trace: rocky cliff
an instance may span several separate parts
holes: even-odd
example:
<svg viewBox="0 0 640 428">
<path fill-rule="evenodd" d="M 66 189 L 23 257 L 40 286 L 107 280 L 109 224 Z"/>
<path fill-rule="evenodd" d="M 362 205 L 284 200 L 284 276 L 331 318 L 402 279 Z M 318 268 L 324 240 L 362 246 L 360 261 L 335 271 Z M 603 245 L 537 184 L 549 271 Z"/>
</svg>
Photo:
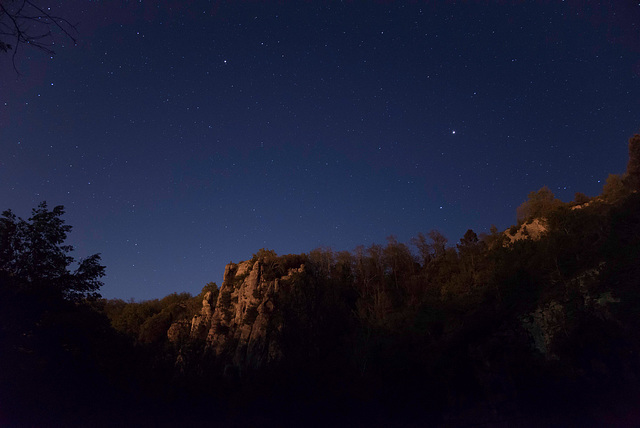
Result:
<svg viewBox="0 0 640 428">
<path fill-rule="evenodd" d="M 169 340 L 175 343 L 186 338 L 206 341 L 207 348 L 239 368 L 258 368 L 270 362 L 279 360 L 282 356 L 279 338 L 282 327 L 281 317 L 278 317 L 278 301 L 294 286 L 293 277 L 304 273 L 304 264 L 288 269 L 285 274 L 280 270 L 274 269 L 274 262 L 262 259 L 233 263 L 229 263 L 225 268 L 223 283 L 215 300 L 211 291 L 204 295 L 200 312 L 193 317 L 190 323 L 182 321 L 174 322 L 168 332 Z"/>
<path fill-rule="evenodd" d="M 530 221 L 519 226 L 520 227 L 515 226 L 506 230 L 503 234 L 507 239 L 504 244 L 505 245 L 513 244 L 517 241 L 525 239 L 539 240 L 548 229 L 545 219 L 535 218 Z"/>
</svg>

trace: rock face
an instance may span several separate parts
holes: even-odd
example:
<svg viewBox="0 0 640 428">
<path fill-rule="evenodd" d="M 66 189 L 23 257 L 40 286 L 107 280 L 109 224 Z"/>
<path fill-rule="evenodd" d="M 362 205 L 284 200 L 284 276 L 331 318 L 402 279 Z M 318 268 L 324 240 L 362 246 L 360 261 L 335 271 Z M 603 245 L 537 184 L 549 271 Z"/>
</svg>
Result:
<svg viewBox="0 0 640 428">
<path fill-rule="evenodd" d="M 202 308 L 200 314 L 196 314 L 193 318 L 190 325 L 190 337 L 200 339 L 206 339 L 210 325 L 211 319 L 213 315 L 216 301 L 214 303 L 212 292 L 208 291 L 204 296 L 202 303 Z"/>
<path fill-rule="evenodd" d="M 184 341 L 190 337 L 190 330 L 188 321 L 180 320 L 182 321 L 175 322 L 170 326 L 167 332 L 167 336 L 169 341 L 174 343 L 178 343 Z"/>
<path fill-rule="evenodd" d="M 279 360 L 282 355 L 278 340 L 282 326 L 276 315 L 278 298 L 289 289 L 292 275 L 304 273 L 304 265 L 288 270 L 287 274 L 278 278 L 267 279 L 264 274 L 267 266 L 263 260 L 245 261 L 237 264 L 231 263 L 226 266 L 222 285 L 219 290 L 217 301 L 213 302 L 213 296 L 210 291 L 204 295 L 201 312 L 191 319 L 189 337 L 206 341 L 207 347 L 217 355 L 228 358 L 236 368 L 258 368 L 270 362 Z M 170 340 L 175 342 L 184 335 L 184 325 L 175 322 L 171 327 Z"/>
<path fill-rule="evenodd" d="M 508 228 L 504 233 L 508 240 L 505 245 L 508 245 L 520 240 L 527 239 L 536 240 L 540 239 L 542 235 L 547 231 L 547 225 L 544 219 L 540 219 L 536 218 L 530 222 L 522 225 L 512 234 Z"/>
</svg>

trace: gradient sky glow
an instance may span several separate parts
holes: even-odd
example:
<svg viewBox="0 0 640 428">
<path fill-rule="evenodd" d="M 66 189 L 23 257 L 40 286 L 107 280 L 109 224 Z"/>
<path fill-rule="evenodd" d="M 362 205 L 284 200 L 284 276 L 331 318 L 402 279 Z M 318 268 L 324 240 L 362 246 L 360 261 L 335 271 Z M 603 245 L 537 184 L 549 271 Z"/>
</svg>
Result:
<svg viewBox="0 0 640 428">
<path fill-rule="evenodd" d="M 515 222 L 515 210 L 529 192 L 547 184 L 565 202 L 577 191 L 598 195 L 608 174 L 625 171 L 628 138 L 640 129 L 640 3 L 631 1 L 607 2 L 481 2 L 177 1 L 42 1 L 78 25 L 78 46 L 56 35 L 56 58 L 23 46 L 14 71 L 9 54 L 0 54 L 0 210 L 10 208 L 25 219 L 40 201 L 65 206 L 76 258 L 100 251 L 108 272 L 102 292 L 105 297 L 148 299 L 179 291 L 197 293 L 209 281 L 221 282 L 225 263 L 245 260 L 263 246 L 281 254 L 307 252 L 319 246 L 348 251 L 358 245 L 383 244 L 391 233 L 404 243 L 420 232 L 438 229 L 454 244 L 469 227 L 481 234 L 494 224 L 503 230 Z"/>
</svg>

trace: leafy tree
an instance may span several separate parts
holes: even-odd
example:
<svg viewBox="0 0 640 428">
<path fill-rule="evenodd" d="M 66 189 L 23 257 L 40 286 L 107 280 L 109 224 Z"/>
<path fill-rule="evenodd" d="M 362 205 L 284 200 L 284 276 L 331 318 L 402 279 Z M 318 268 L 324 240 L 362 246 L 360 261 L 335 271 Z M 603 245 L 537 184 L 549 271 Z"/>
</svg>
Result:
<svg viewBox="0 0 640 428">
<path fill-rule="evenodd" d="M 0 217 L 0 368 L 0 402 L 4 403 L 0 422 L 1 426 L 73 426 L 72 418 L 86 419 L 89 414 L 99 411 L 105 397 L 115 389 L 130 384 L 125 372 L 130 365 L 131 349 L 110 326 L 107 317 L 95 310 L 101 302 L 90 298 L 97 297 L 104 271 L 97 254 L 79 262 L 69 255 L 74 248 L 64 243 L 71 228 L 63 222 L 64 208 L 59 206 L 50 210 L 44 202 L 34 209 L 29 220 L 20 219 L 8 209 Z"/>
<path fill-rule="evenodd" d="M 544 186 L 536 192 L 529 193 L 527 202 L 526 201 L 517 208 L 517 219 L 520 222 L 536 218 L 546 217 L 549 212 L 563 205 L 562 201 L 556 198 L 551 190 L 546 186 Z"/>
<path fill-rule="evenodd" d="M 326 248 L 320 247 L 316 248 L 309 252 L 309 258 L 310 264 L 314 270 L 317 274 L 328 278 L 331 274 L 331 267 L 334 262 L 334 254 L 331 248 Z"/>
<path fill-rule="evenodd" d="M 17 290 L 57 294 L 70 301 L 79 301 L 87 298 L 92 299 L 99 297 L 98 291 L 103 284 L 99 279 L 105 275 L 105 267 L 100 264 L 100 254 L 95 254 L 78 261 L 69 255 L 73 250 L 73 246 L 63 244 L 72 228 L 63 222 L 64 206 L 57 206 L 50 211 L 45 201 L 36 208 L 32 210 L 32 216 L 27 220 L 18 217 L 10 210 L 4 211 L 0 220 L 0 270 L 8 285 Z M 74 271 L 69 270 L 74 264 L 78 264 Z"/>
<path fill-rule="evenodd" d="M 277 258 L 277 253 L 273 250 L 262 248 L 258 250 L 258 252 L 254 254 L 251 260 L 252 265 L 255 261 L 259 260 L 263 262 L 264 263 L 271 261 Z"/>
<path fill-rule="evenodd" d="M 588 196 L 581 192 L 576 192 L 574 197 L 574 201 L 576 205 L 581 205 L 589 202 L 590 200 L 590 198 Z"/>
<path fill-rule="evenodd" d="M 390 278 L 394 286 L 397 288 L 402 281 L 408 276 L 414 274 L 414 259 L 408 247 L 404 244 L 398 242 L 396 237 L 394 235 L 387 237 L 387 245 L 383 251 L 383 261 L 387 268 L 388 267 Z"/>
<path fill-rule="evenodd" d="M 104 311 L 111 321 L 113 328 L 122 333 L 126 334 L 135 339 L 139 338 L 141 326 L 150 318 L 160 312 L 160 304 L 157 299 L 143 302 L 130 302 L 126 303 L 118 299 L 112 300 L 106 302 Z"/>
<path fill-rule="evenodd" d="M 603 187 L 602 196 L 606 199 L 612 202 L 622 198 L 628 194 L 627 189 L 625 185 L 625 181 L 623 177 L 617 174 L 609 174 L 609 175 Z"/>
<path fill-rule="evenodd" d="M 341 251 L 335 255 L 336 261 L 331 276 L 337 278 L 343 283 L 347 283 L 351 284 L 353 280 L 353 268 L 354 258 L 349 251 Z"/>
<path fill-rule="evenodd" d="M 496 225 L 491 225 L 489 234 L 481 234 L 481 239 L 485 244 L 486 248 L 492 249 L 498 247 L 502 246 L 507 238 L 504 233 L 500 232 Z"/>
<path fill-rule="evenodd" d="M 446 251 L 446 245 L 448 241 L 446 237 L 440 232 L 436 230 L 432 230 L 428 233 L 428 237 L 431 239 L 432 243 L 430 244 L 433 256 L 437 258 L 444 256 Z"/>
<path fill-rule="evenodd" d="M 460 244 L 457 244 L 458 250 L 463 251 L 467 248 L 472 247 L 479 242 L 478 236 L 477 235 L 472 229 L 468 229 L 464 235 L 460 240 Z"/>
<path fill-rule="evenodd" d="M 483 241 L 479 241 L 477 234 L 473 230 L 469 229 L 461 239 L 459 244 L 457 246 L 459 252 L 461 263 L 466 271 L 467 271 L 474 275 L 477 271 L 481 262 L 481 259 L 485 249 Z"/>
<path fill-rule="evenodd" d="M 278 254 L 273 250 L 262 248 L 255 254 L 254 254 L 251 260 L 251 267 L 256 261 L 260 261 L 262 265 L 262 274 L 265 279 L 270 280 L 274 279 L 277 275 L 278 263 Z"/>
<path fill-rule="evenodd" d="M 427 265 L 431 259 L 432 255 L 431 254 L 431 248 L 427 240 L 427 237 L 421 232 L 415 237 L 411 239 L 411 243 L 417 248 L 421 262 L 423 267 Z"/>
<path fill-rule="evenodd" d="M 626 183 L 630 190 L 640 190 L 640 134 L 636 134 L 629 139 L 629 144 L 628 149 L 629 153 L 629 157 L 625 179 Z"/>
<path fill-rule="evenodd" d="M 138 341 L 142 343 L 162 343 L 167 340 L 167 332 L 172 323 L 179 320 L 184 320 L 189 315 L 187 311 L 187 303 L 191 296 L 189 293 L 173 293 L 159 300 L 158 305 L 160 311 L 147 318 L 139 327 L 139 332 Z"/>
</svg>

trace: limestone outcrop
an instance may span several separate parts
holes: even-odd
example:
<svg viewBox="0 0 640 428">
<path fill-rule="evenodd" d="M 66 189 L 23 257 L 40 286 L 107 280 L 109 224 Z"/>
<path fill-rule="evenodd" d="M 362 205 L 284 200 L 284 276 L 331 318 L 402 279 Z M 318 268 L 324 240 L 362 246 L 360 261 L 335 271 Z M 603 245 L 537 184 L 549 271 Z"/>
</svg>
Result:
<svg viewBox="0 0 640 428">
<path fill-rule="evenodd" d="M 503 233 L 507 238 L 505 245 L 513 244 L 514 242 L 525 239 L 537 240 L 541 238 L 543 234 L 547 231 L 547 225 L 544 219 L 535 218 L 529 222 L 523 224 L 515 230 L 508 229 Z"/>
<path fill-rule="evenodd" d="M 239 368 L 258 368 L 270 362 L 279 360 L 282 354 L 279 344 L 279 334 L 282 328 L 281 322 L 277 316 L 279 298 L 292 286 L 292 276 L 304 273 L 304 265 L 289 269 L 285 275 L 278 275 L 274 272 L 273 265 L 264 260 L 251 260 L 237 263 L 230 263 L 225 267 L 224 278 L 215 301 L 213 292 L 204 293 L 201 311 L 192 318 L 187 335 L 194 340 L 204 340 L 208 349 L 217 355 L 223 357 Z M 171 325 L 169 339 L 175 343 L 184 336 L 185 328 L 184 322 L 177 322 Z"/>
<path fill-rule="evenodd" d="M 206 339 L 210 327 L 210 323 L 214 312 L 215 304 L 213 297 L 213 293 L 210 291 L 205 294 L 202 303 L 202 308 L 199 314 L 196 314 L 191 321 L 190 326 L 190 337 L 198 339 Z"/>
<path fill-rule="evenodd" d="M 181 320 L 171 324 L 167 332 L 167 336 L 169 341 L 173 343 L 179 343 L 190 338 L 190 333 L 189 322 L 185 320 Z"/>
</svg>

